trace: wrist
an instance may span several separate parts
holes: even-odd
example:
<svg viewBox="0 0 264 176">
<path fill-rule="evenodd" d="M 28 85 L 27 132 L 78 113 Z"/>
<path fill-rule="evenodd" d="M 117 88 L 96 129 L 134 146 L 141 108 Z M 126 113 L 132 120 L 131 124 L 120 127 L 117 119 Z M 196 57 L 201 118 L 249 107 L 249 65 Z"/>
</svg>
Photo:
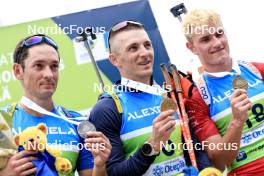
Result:
<svg viewBox="0 0 264 176">
<path fill-rule="evenodd" d="M 159 155 L 160 151 L 159 149 L 155 149 L 155 147 L 153 146 L 154 145 L 148 142 L 147 142 L 143 144 L 141 148 L 141 151 L 144 156 L 155 156 Z"/>
<path fill-rule="evenodd" d="M 104 163 L 98 163 L 94 162 L 94 168 L 106 168 L 106 164 Z"/>
<path fill-rule="evenodd" d="M 159 141 L 155 141 L 153 138 L 151 138 L 145 143 L 148 143 L 153 147 L 156 152 L 160 151 L 160 142 Z"/>
<path fill-rule="evenodd" d="M 101 164 L 94 164 L 93 172 L 94 174 L 92 175 L 101 175 L 105 173 L 106 173 L 106 165 L 104 164 L 99 165 Z"/>
<path fill-rule="evenodd" d="M 244 121 L 240 119 L 232 119 L 229 124 L 229 127 L 232 128 L 243 128 L 245 121 Z"/>
</svg>

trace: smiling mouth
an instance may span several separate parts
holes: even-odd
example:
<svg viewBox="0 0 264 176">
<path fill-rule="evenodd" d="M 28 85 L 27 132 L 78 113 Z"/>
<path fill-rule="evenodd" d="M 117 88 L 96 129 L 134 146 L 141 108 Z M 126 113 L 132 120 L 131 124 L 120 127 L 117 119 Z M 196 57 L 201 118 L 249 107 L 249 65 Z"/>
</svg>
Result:
<svg viewBox="0 0 264 176">
<path fill-rule="evenodd" d="M 52 87 L 55 85 L 52 83 L 48 84 L 41 84 L 41 86 L 45 86 Z"/>
<path fill-rule="evenodd" d="M 149 61 L 140 63 L 138 64 L 143 66 L 146 65 L 147 65 L 151 63 L 152 62 Z"/>
<path fill-rule="evenodd" d="M 216 50 L 210 53 L 212 54 L 217 53 L 225 49 L 223 48 Z"/>
</svg>

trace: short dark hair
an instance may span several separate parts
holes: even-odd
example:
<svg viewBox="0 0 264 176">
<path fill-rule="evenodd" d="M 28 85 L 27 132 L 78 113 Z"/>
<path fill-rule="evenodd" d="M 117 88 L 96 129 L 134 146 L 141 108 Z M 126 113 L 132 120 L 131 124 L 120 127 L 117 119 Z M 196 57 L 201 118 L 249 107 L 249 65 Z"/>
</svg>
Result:
<svg viewBox="0 0 264 176">
<path fill-rule="evenodd" d="M 27 37 L 19 41 L 15 48 L 13 55 L 13 62 L 21 65 L 24 70 L 24 61 L 28 56 L 28 49 L 36 45 L 41 45 L 46 44 L 52 46 L 57 52 L 59 57 L 59 55 L 58 48 L 55 42 L 50 37 L 43 34 L 36 34 Z M 29 39 L 30 39 L 35 36 L 46 37 L 47 37 L 50 42 L 51 39 L 52 43 L 48 42 L 49 41 L 42 40 L 36 43 L 34 43 L 30 45 L 26 45 L 25 42 Z M 60 60 L 60 57 L 59 58 Z"/>
</svg>

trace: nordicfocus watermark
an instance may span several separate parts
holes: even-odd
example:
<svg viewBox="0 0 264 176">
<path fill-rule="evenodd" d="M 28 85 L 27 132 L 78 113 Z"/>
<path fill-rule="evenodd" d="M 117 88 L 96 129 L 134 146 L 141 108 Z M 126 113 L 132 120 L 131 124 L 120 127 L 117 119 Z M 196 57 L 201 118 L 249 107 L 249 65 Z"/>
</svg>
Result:
<svg viewBox="0 0 264 176">
<path fill-rule="evenodd" d="M 93 34 L 103 33 L 106 31 L 105 27 L 95 27 L 89 26 L 85 27 L 81 27 L 77 25 L 61 26 L 61 24 L 59 24 L 55 26 L 47 26 L 29 25 L 27 27 L 27 33 L 30 34 L 34 34 L 38 33 L 50 35 L 48 34 L 79 34 L 86 33 L 91 30 Z"/>
<path fill-rule="evenodd" d="M 192 145 L 188 145 L 191 143 L 175 143 L 170 140 L 166 141 L 168 142 L 160 142 L 160 148 L 164 148 L 166 150 L 181 150 L 179 149 L 187 150 L 191 150 L 191 146 L 193 146 L 193 149 L 198 150 L 205 150 L 206 148 L 210 150 L 217 150 L 221 151 L 232 150 L 237 150 L 238 148 L 238 147 L 237 143 L 220 143 L 214 144 L 216 143 L 210 143 L 207 141 L 202 141 L 202 143 L 196 143 Z"/>
<path fill-rule="evenodd" d="M 93 83 L 93 92 L 99 93 L 104 92 L 112 92 L 116 90 L 118 90 L 124 92 L 139 92 L 142 90 L 138 90 L 134 88 L 128 87 L 130 86 L 125 86 L 121 84 L 108 85 L 104 85 L 100 83 Z M 153 87 L 161 88 L 162 89 L 167 92 L 170 92 L 172 89 L 171 85 L 162 85 L 161 87 L 158 85 L 153 85 Z"/>
<path fill-rule="evenodd" d="M 224 32 L 224 28 L 221 26 L 215 27 L 207 25 L 205 25 L 197 26 L 193 24 L 190 24 L 188 25 L 183 28 L 183 31 L 185 35 L 202 34 L 216 34 L 214 33 L 223 34 Z"/>
<path fill-rule="evenodd" d="M 102 151 L 106 149 L 106 144 L 104 143 L 78 143 L 75 141 L 70 141 L 70 143 L 64 143 L 62 144 L 56 140 L 55 143 L 48 144 L 38 143 L 30 143 L 32 142 L 27 143 L 25 147 L 26 147 L 27 150 L 36 151 L 44 151 L 46 149 L 51 147 L 54 148 L 69 149 L 69 148 L 77 150 L 84 150 L 82 149 L 91 150 L 100 150 Z"/>
</svg>

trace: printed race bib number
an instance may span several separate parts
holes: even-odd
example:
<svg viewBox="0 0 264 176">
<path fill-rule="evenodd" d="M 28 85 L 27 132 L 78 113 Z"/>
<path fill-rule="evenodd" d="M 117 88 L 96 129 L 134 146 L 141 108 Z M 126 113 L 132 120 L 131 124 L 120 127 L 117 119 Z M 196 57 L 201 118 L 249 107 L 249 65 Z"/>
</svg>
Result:
<svg viewBox="0 0 264 176">
<path fill-rule="evenodd" d="M 258 103 L 259 104 L 254 104 L 252 108 L 252 113 L 254 117 L 257 122 L 260 122 L 264 120 L 264 108 L 262 104 Z M 248 119 L 246 122 L 246 123 L 249 129 L 250 128 L 253 126 L 251 121 Z"/>
</svg>

